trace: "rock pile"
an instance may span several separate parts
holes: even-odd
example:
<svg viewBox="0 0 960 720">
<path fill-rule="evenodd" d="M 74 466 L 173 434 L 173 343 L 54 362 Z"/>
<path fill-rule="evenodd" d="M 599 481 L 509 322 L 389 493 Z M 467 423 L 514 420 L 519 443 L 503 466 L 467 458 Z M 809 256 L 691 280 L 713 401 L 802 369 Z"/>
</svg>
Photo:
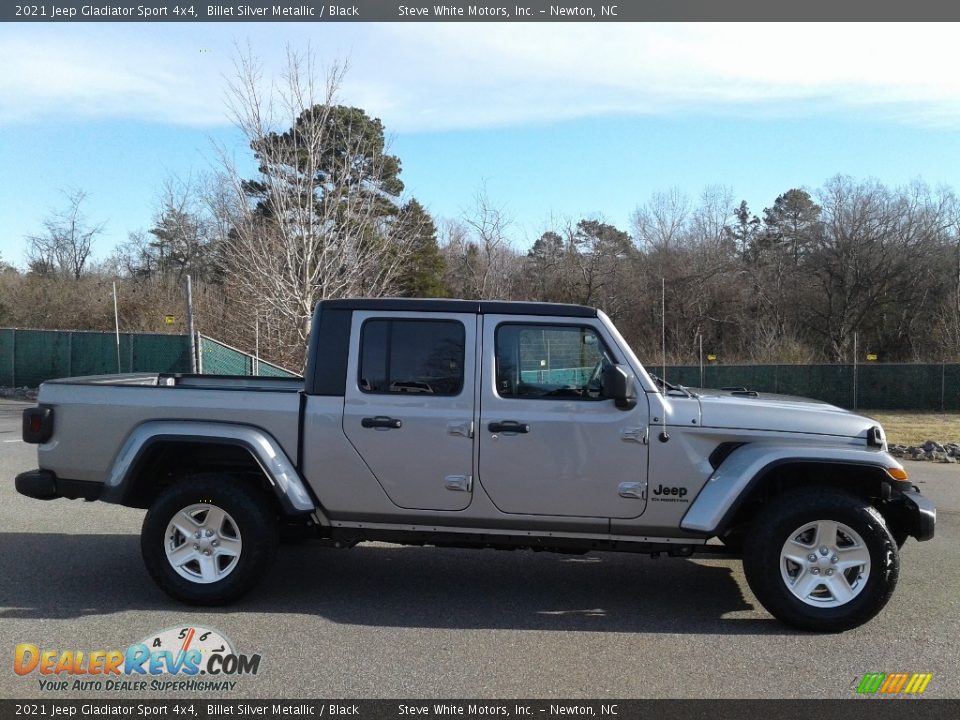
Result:
<svg viewBox="0 0 960 720">
<path fill-rule="evenodd" d="M 911 446 L 899 444 L 889 444 L 889 453 L 895 457 L 913 460 L 929 461 L 945 463 L 955 463 L 960 462 L 960 444 L 954 443 L 948 443 L 942 444 L 928 439 L 922 446 Z"/>
<path fill-rule="evenodd" d="M 38 390 L 36 388 L 20 387 L 9 388 L 7 387 L 0 387 L 0 398 L 16 400 L 33 401 L 37 399 Z"/>
</svg>

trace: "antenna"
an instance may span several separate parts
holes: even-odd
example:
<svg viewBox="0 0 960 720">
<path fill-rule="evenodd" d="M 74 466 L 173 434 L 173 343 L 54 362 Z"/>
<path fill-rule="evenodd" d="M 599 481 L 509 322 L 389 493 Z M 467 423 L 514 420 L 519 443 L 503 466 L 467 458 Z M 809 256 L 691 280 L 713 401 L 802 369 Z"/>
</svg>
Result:
<svg viewBox="0 0 960 720">
<path fill-rule="evenodd" d="M 666 351 L 665 328 L 666 321 L 665 312 L 665 278 L 662 276 L 661 307 L 662 363 L 662 373 L 661 378 L 663 381 L 662 393 L 664 401 L 664 406 L 661 415 L 662 427 L 661 432 L 658 438 L 661 442 L 666 442 L 670 439 L 666 429 L 666 416 L 667 406 L 666 402 L 667 394 L 666 365 Z"/>
</svg>

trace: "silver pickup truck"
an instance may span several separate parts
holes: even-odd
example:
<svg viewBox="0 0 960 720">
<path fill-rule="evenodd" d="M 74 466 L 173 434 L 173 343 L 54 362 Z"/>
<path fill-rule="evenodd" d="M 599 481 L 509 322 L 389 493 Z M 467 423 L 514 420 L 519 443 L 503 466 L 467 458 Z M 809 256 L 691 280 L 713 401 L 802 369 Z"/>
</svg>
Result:
<svg viewBox="0 0 960 720">
<path fill-rule="evenodd" d="M 267 571 L 284 534 L 308 534 L 338 549 L 366 541 L 482 548 L 526 548 L 572 553 L 618 551 L 687 557 L 703 553 L 741 555 L 750 589 L 774 616 L 798 628 L 834 632 L 863 624 L 884 608 L 898 580 L 899 549 L 909 536 L 925 541 L 933 536 L 936 510 L 911 484 L 901 464 L 888 454 L 883 430 L 871 420 L 823 403 L 738 389 L 693 390 L 669 384 L 646 371 L 610 320 L 596 309 L 573 305 L 451 300 L 366 299 L 323 301 L 316 307 L 304 380 L 149 374 L 63 379 L 42 384 L 38 407 L 24 410 L 23 437 L 38 446 L 39 469 L 16 477 L 17 491 L 35 499 L 82 498 L 147 509 L 141 535 L 142 559 L 160 588 L 183 602 L 210 605 L 235 601 Z"/>
</svg>

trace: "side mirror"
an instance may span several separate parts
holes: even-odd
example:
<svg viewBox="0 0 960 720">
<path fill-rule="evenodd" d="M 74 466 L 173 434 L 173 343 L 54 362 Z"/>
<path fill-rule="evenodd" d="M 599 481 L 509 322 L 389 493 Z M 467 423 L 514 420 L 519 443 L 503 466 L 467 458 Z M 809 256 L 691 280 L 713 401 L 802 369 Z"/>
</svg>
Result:
<svg viewBox="0 0 960 720">
<path fill-rule="evenodd" d="M 622 410 L 629 410 L 635 407 L 637 402 L 634 376 L 620 365 L 612 365 L 604 370 L 602 378 L 603 385 L 602 390 L 602 397 L 614 400 L 616 407 Z"/>
</svg>

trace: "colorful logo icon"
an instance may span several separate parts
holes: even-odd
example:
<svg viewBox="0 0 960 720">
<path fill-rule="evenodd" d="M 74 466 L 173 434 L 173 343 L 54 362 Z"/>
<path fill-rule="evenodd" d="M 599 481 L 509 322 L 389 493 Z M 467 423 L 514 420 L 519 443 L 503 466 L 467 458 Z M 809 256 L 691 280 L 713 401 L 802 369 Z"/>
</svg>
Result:
<svg viewBox="0 0 960 720">
<path fill-rule="evenodd" d="M 867 695 L 918 695 L 924 692 L 932 679 L 933 673 L 866 673 L 860 680 L 856 687 L 856 693 Z"/>
</svg>

